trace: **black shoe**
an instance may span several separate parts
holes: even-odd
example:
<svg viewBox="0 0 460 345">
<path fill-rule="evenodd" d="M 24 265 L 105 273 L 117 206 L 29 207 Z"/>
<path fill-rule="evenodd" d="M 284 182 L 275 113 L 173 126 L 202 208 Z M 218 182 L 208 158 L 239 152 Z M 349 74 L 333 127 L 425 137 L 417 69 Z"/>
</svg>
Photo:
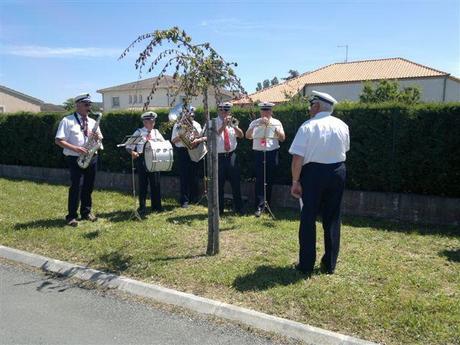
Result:
<svg viewBox="0 0 460 345">
<path fill-rule="evenodd" d="M 262 209 L 261 208 L 257 208 L 257 209 L 254 214 L 256 218 L 257 217 L 260 217 L 262 213 Z"/>
<path fill-rule="evenodd" d="M 310 276 L 311 276 L 312 272 L 311 270 L 308 270 L 301 268 L 299 264 L 296 264 L 294 267 L 296 270 L 305 275 Z"/>
<path fill-rule="evenodd" d="M 157 207 L 153 208 L 152 206 L 152 212 L 160 213 L 165 211 L 164 210 L 163 207 L 159 206 L 161 207 Z"/>
<path fill-rule="evenodd" d="M 141 216 L 145 216 L 147 213 L 147 209 L 144 207 L 139 207 L 137 210 L 138 214 Z"/>
<path fill-rule="evenodd" d="M 88 214 L 81 217 L 82 220 L 88 220 L 92 222 L 93 222 L 97 221 L 98 218 L 94 215 L 91 213 Z"/>
<path fill-rule="evenodd" d="M 181 208 L 185 208 L 185 209 L 189 207 L 189 203 L 188 202 L 184 202 L 181 206 Z"/>
<path fill-rule="evenodd" d="M 71 219 L 67 221 L 67 225 L 73 227 L 77 227 L 78 225 L 78 221 L 74 218 Z"/>
<path fill-rule="evenodd" d="M 334 270 L 332 270 L 328 268 L 327 269 L 326 263 L 325 265 L 322 261 L 320 264 L 320 272 L 324 274 L 334 274 Z"/>
</svg>

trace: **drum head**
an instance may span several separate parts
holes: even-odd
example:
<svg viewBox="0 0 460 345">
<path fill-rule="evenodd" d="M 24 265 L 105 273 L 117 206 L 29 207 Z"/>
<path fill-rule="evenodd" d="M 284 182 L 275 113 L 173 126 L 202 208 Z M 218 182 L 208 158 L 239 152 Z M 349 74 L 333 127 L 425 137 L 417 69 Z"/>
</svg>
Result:
<svg viewBox="0 0 460 345">
<path fill-rule="evenodd" d="M 151 172 L 155 171 L 152 169 L 154 168 L 153 164 L 154 158 L 154 152 L 150 141 L 147 141 L 144 145 L 143 154 L 145 166 L 147 171 Z"/>
</svg>

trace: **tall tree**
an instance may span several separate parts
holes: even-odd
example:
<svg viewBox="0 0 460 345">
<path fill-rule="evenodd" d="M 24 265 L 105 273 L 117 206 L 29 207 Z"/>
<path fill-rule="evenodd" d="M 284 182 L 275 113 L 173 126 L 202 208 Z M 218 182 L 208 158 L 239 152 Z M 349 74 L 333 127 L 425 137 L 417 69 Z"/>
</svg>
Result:
<svg viewBox="0 0 460 345">
<path fill-rule="evenodd" d="M 263 82 L 263 89 L 270 87 L 270 81 L 267 79 L 266 78 Z"/>
<path fill-rule="evenodd" d="M 271 85 L 273 86 L 279 84 L 278 78 L 275 76 L 271 81 Z"/>
<path fill-rule="evenodd" d="M 176 27 L 165 30 L 159 30 L 139 36 L 121 55 L 120 59 L 126 56 L 133 47 L 144 40 L 148 40 L 147 45 L 136 60 L 135 66 L 141 75 L 144 68 L 148 68 L 148 73 L 160 69 L 158 76 L 152 87 L 144 105 L 144 109 L 148 108 L 149 103 L 157 89 L 160 82 L 166 75 L 169 68 L 174 71 L 173 78 L 178 82 L 179 86 L 176 91 L 175 96 L 182 92 L 185 93 L 185 105 L 189 104 L 192 97 L 201 94 L 203 98 L 204 114 L 209 125 L 209 90 L 213 88 L 218 102 L 221 98 L 221 92 L 223 88 L 228 89 L 236 94 L 246 94 L 240 80 L 236 75 L 233 69 L 238 64 L 226 62 L 209 43 L 192 44 L 192 38 L 184 31 Z M 208 189 L 208 240 L 207 255 L 216 255 L 219 251 L 219 224 L 217 170 L 217 152 L 216 148 L 217 130 L 207 125 L 208 149 L 208 175 L 211 182 Z M 160 48 L 165 44 L 171 48 Z"/>
<path fill-rule="evenodd" d="M 262 90 L 263 86 L 262 88 L 262 83 L 258 82 L 257 84 L 256 91 L 258 91 Z"/>
</svg>

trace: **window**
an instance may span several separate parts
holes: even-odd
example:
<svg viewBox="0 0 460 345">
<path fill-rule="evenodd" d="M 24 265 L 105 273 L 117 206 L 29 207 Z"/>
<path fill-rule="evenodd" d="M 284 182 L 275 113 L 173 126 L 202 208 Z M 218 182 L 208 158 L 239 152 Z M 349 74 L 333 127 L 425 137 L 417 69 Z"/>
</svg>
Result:
<svg viewBox="0 0 460 345">
<path fill-rule="evenodd" d="M 139 95 L 139 103 L 142 103 L 142 95 Z"/>
<path fill-rule="evenodd" d="M 137 95 L 134 95 L 134 103 L 137 103 Z"/>
<path fill-rule="evenodd" d="M 129 104 L 132 104 L 132 97 L 133 96 L 129 95 Z"/>
<path fill-rule="evenodd" d="M 5 113 L 5 107 L 6 106 L 0 105 L 0 113 Z"/>
<path fill-rule="evenodd" d="M 120 102 L 119 97 L 112 97 L 112 106 L 113 108 L 118 107 L 120 106 Z"/>
</svg>

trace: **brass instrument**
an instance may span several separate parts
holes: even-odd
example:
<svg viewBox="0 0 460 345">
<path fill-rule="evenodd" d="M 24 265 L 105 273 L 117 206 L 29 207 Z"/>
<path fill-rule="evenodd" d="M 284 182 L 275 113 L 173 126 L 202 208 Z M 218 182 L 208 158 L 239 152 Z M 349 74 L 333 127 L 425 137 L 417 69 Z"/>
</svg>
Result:
<svg viewBox="0 0 460 345">
<path fill-rule="evenodd" d="M 177 132 L 180 139 L 184 145 L 188 150 L 189 155 L 192 160 L 196 162 L 200 160 L 206 155 L 207 151 L 206 145 L 202 143 L 195 147 L 192 144 L 194 140 L 199 138 L 202 136 L 194 126 L 193 124 L 193 120 L 190 116 L 191 112 L 184 109 L 182 102 L 170 110 L 168 117 L 170 121 L 177 120 L 176 124 L 177 128 Z"/>
<path fill-rule="evenodd" d="M 229 125 L 230 127 L 237 128 L 239 125 L 239 120 L 236 118 L 232 116 L 231 117 L 231 121 L 230 119 Z"/>
</svg>

